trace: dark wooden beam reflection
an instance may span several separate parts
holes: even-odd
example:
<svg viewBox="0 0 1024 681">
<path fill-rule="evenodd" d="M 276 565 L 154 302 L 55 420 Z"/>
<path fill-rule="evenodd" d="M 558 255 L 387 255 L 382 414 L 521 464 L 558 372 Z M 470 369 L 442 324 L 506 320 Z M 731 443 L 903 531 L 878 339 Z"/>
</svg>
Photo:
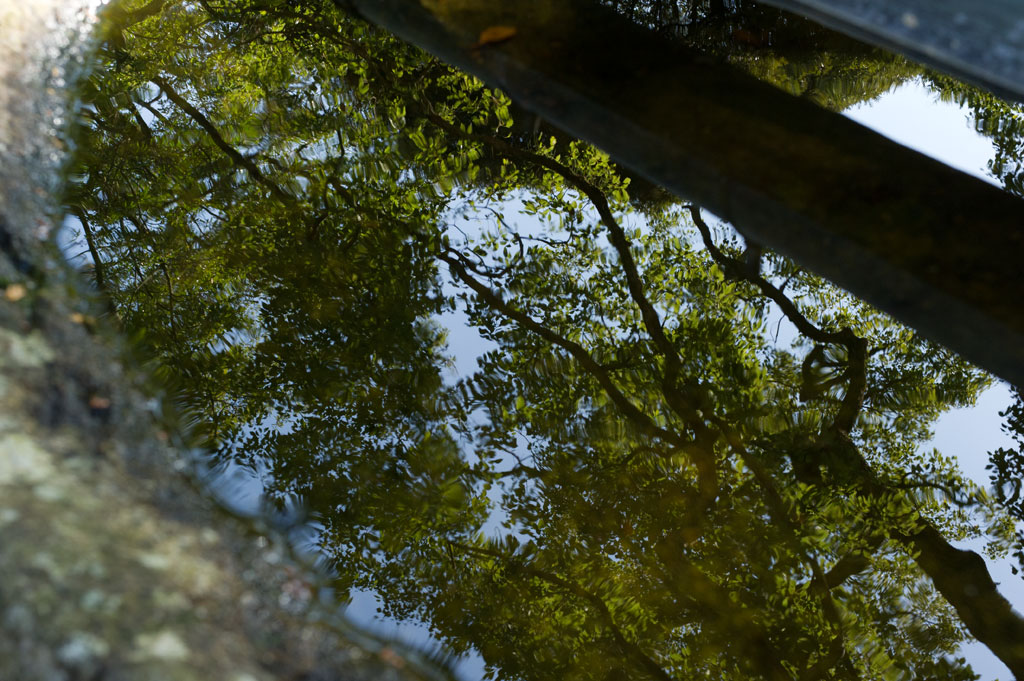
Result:
<svg viewBox="0 0 1024 681">
<path fill-rule="evenodd" d="M 1024 201 L 896 143 L 845 118 L 773 88 L 744 73 L 661 38 L 586 0 L 519 0 L 513 3 L 467 0 L 348 0 L 348 4 L 369 20 L 470 71 L 572 134 L 589 140 L 638 173 L 730 221 L 746 235 L 768 245 L 1015 384 L 1024 384 L 1024 280 L 1019 271 L 1024 247 Z M 492 26 L 512 27 L 501 41 L 480 44 L 481 32 Z"/>
<path fill-rule="evenodd" d="M 762 3 L 807 16 L 832 28 L 870 43 L 903 53 L 919 61 L 978 85 L 1003 97 L 1024 101 L 1024 6 L 1013 0 L 991 0 L 975 3 L 966 3 L 955 0 L 902 0 L 896 3 L 885 0 L 757 0 Z"/>
</svg>

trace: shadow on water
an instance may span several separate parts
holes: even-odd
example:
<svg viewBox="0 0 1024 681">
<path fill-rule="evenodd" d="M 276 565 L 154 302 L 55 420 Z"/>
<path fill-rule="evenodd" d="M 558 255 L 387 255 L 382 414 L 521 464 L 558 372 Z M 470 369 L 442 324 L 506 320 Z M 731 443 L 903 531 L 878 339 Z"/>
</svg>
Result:
<svg viewBox="0 0 1024 681">
<path fill-rule="evenodd" d="M 387 616 L 421 623 L 455 655 L 475 651 L 500 679 L 755 678 L 976 678 L 957 650 L 973 635 L 1020 677 L 1024 672 L 1024 621 L 999 593 L 980 557 L 952 543 L 979 538 L 993 554 L 1023 563 L 1020 447 L 993 452 L 991 492 L 963 477 L 949 454 L 926 449 L 936 418 L 972 403 L 994 379 L 962 357 L 821 278 L 756 238 L 791 214 L 834 227 L 819 205 L 862 206 L 841 228 L 886 235 L 864 221 L 928 221 L 945 199 L 933 188 L 905 197 L 883 173 L 922 168 L 940 178 L 960 177 L 858 128 L 852 137 L 893 156 L 850 155 L 830 134 L 840 111 L 910 82 L 966 107 L 996 150 L 988 169 L 1003 191 L 957 179 L 944 190 L 994 198 L 991 227 L 1021 191 L 1021 108 L 900 58 L 775 10 L 743 2 L 607 3 L 693 60 L 685 65 L 642 63 L 704 82 L 660 81 L 658 92 L 673 93 L 681 120 L 708 126 L 702 105 L 733 107 L 688 159 L 696 188 L 686 201 L 657 186 L 658 161 L 633 171 L 521 103 L 326 2 L 121 2 L 107 16 L 93 73 L 82 89 L 81 126 L 65 202 L 96 287 L 172 391 L 218 471 L 249 472 L 264 500 L 331 566 L 336 593 L 375 594 Z M 485 71 L 503 63 L 489 49 L 515 50 L 524 25 L 493 23 L 466 45 Z M 882 245 L 913 265 L 937 245 L 894 236 Z M 424 3 L 448 20 L 474 3 Z M 785 165 L 797 146 L 822 172 Z M 1022 432 L 1019 398 L 1008 413 L 1010 433 Z M 776 189 L 788 202 L 774 214 L 761 210 Z M 913 292 L 895 290 L 888 300 L 913 309 Z M 815 123 L 804 129 L 781 120 L 792 111 Z M 731 226 L 709 212 L 752 218 Z M 857 186 L 832 185 L 836 167 Z M 733 169 L 724 185 L 708 178 Z M 722 83 L 754 85 L 734 93 Z"/>
</svg>

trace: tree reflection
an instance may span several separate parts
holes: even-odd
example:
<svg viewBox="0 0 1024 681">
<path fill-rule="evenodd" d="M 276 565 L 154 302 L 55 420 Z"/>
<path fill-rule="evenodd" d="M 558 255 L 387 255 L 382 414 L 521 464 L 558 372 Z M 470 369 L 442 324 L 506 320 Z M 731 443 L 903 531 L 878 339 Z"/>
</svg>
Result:
<svg viewBox="0 0 1024 681">
<path fill-rule="evenodd" d="M 986 535 L 996 552 L 1009 550 L 1015 529 L 1004 508 L 959 475 L 950 458 L 921 448 L 942 411 L 972 403 L 989 379 L 962 360 L 773 253 L 760 253 L 694 207 L 648 193 L 631 196 L 630 178 L 593 147 L 522 120 L 505 96 L 323 3 L 157 2 L 117 10 L 86 93 L 85 123 L 69 203 L 87 238 L 96 277 L 125 327 L 141 336 L 190 405 L 220 457 L 270 471 L 267 494 L 279 503 L 300 499 L 324 526 L 320 542 L 344 586 L 377 589 L 391 615 L 422 618 L 456 650 L 479 649 L 493 674 L 503 679 L 748 678 L 976 678 L 954 651 L 970 630 L 1017 672 L 1024 663 L 1024 623 L 998 595 L 979 556 L 953 548 L 949 541 Z M 836 107 L 888 88 L 880 74 L 914 75 L 902 61 L 868 62 L 831 53 L 843 86 Z M 491 344 L 472 376 L 452 377 L 441 315 L 455 312 Z"/>
</svg>

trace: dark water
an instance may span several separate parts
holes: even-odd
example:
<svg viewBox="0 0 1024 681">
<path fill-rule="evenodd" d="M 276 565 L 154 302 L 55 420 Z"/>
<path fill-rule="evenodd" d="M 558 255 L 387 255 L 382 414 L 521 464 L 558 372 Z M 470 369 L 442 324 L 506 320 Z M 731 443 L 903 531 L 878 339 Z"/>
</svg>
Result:
<svg viewBox="0 0 1024 681">
<path fill-rule="evenodd" d="M 972 405 L 994 379 L 963 359 L 642 178 L 475 80 L 325 3 L 120 3 L 108 18 L 95 72 L 83 90 L 82 125 L 66 203 L 84 258 L 112 313 L 148 353 L 219 468 L 252 472 L 267 503 L 313 525 L 313 544 L 331 562 L 341 593 L 376 594 L 386 615 L 426 625 L 454 653 L 476 652 L 501 679 L 764 678 L 973 679 L 959 651 L 969 629 L 1013 669 L 1021 668 L 1021 617 L 987 587 L 984 562 L 951 546 L 968 538 L 1015 565 L 1021 563 L 1020 449 L 991 452 L 991 490 L 960 474 L 954 453 L 930 450 L 932 427 L 945 412 Z M 1021 193 L 1021 109 L 957 81 L 789 15 L 748 3 L 680 2 L 618 4 L 636 21 L 828 110 L 845 111 L 903 85 L 963 106 L 994 151 L 983 172 L 1012 195 Z M 1017 435 L 1023 419 L 1018 405 L 1008 413 L 1008 433 Z"/>
</svg>

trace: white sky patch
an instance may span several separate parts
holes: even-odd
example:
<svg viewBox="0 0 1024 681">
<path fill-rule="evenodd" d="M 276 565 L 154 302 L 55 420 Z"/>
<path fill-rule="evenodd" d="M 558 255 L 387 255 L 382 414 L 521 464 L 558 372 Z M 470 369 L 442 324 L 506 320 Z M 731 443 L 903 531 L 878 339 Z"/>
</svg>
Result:
<svg viewBox="0 0 1024 681">
<path fill-rule="evenodd" d="M 974 130 L 970 111 L 955 104 L 940 101 L 937 95 L 918 79 L 904 84 L 870 102 L 859 104 L 844 112 L 845 116 L 903 145 L 921 152 L 959 170 L 998 185 L 988 172 L 987 165 L 994 155 L 994 147 L 991 141 Z"/>
</svg>

